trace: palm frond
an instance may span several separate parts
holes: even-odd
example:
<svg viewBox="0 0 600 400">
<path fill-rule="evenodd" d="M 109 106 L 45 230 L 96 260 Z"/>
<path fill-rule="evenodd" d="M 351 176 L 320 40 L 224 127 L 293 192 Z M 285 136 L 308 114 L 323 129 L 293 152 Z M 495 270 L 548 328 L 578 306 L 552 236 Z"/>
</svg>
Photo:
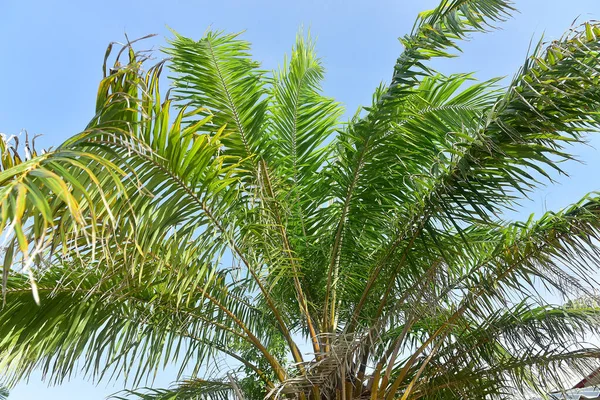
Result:
<svg viewBox="0 0 600 400">
<path fill-rule="evenodd" d="M 424 62 L 436 57 L 453 57 L 453 54 L 448 52 L 449 47 L 460 51 L 457 40 L 468 39 L 470 33 L 485 30 L 492 27 L 494 23 L 504 21 L 514 9 L 511 1 L 503 0 L 443 0 L 435 9 L 422 12 L 419 16 L 411 33 L 402 38 L 401 42 L 405 48 L 396 63 L 392 80 L 388 95 L 383 98 L 395 95 L 417 84 L 423 75 L 431 75 L 432 71 Z"/>
<path fill-rule="evenodd" d="M 543 166 L 562 172 L 556 159 L 570 159 L 563 149 L 566 144 L 584 141 L 584 132 L 596 129 L 595 112 L 598 106 L 598 94 L 594 83 L 595 59 L 587 52 L 599 44 L 596 40 L 588 43 L 586 33 L 577 30 L 560 42 L 552 44 L 545 53 L 538 49 L 503 97 L 494 104 L 480 122 L 481 127 L 470 134 L 458 135 L 461 139 L 454 145 L 445 149 L 452 157 L 436 168 L 440 174 L 433 174 L 418 183 L 422 189 L 415 189 L 414 208 L 407 213 L 401 213 L 396 229 L 381 255 L 370 281 L 379 275 L 382 265 L 390 260 L 402 259 L 416 238 L 437 230 L 436 226 L 460 230 L 473 223 L 494 223 L 501 211 L 514 206 L 517 194 L 525 194 L 540 183 L 534 176 L 536 172 L 543 177 L 552 179 Z M 566 67 L 546 68 L 544 58 L 564 47 L 570 49 L 563 59 Z M 554 93 L 550 105 L 544 93 Z M 569 80 L 571 76 L 580 76 L 576 82 Z M 362 303 L 368 290 L 364 291 Z"/>
<path fill-rule="evenodd" d="M 291 181 L 292 186 L 304 188 L 311 186 L 306 182 L 300 182 L 311 178 L 323 164 L 328 153 L 322 146 L 338 126 L 339 119 L 343 111 L 339 104 L 321 94 L 320 83 L 324 76 L 324 69 L 316 55 L 313 42 L 309 35 L 306 39 L 299 33 L 289 61 L 285 59 L 283 69 L 276 72 L 272 90 L 272 103 L 270 109 L 270 128 L 272 138 L 278 142 L 278 150 L 277 159 L 273 160 L 275 171 Z"/>
<path fill-rule="evenodd" d="M 118 400 L 128 400 L 132 399 L 145 400 L 171 400 L 175 399 L 188 400 L 227 400 L 231 398 L 230 395 L 233 390 L 231 384 L 217 381 L 193 380 L 189 380 L 175 384 L 172 388 L 166 389 L 157 389 L 149 388 L 145 389 L 129 390 L 121 394 L 111 397 Z"/>
<path fill-rule="evenodd" d="M 174 78 L 175 98 L 185 104 L 189 104 L 194 107 L 206 107 L 214 114 L 214 131 L 225 125 L 226 138 L 222 141 L 230 155 L 244 159 L 257 155 L 264 156 L 264 150 L 268 149 L 269 138 L 265 136 L 262 127 L 268 104 L 265 98 L 266 90 L 262 72 L 259 68 L 259 64 L 251 59 L 248 53 L 250 46 L 248 42 L 238 39 L 238 34 L 224 34 L 220 32 L 208 32 L 201 40 L 195 41 L 176 34 L 167 53 L 173 56 L 171 67 L 176 74 Z"/>
</svg>

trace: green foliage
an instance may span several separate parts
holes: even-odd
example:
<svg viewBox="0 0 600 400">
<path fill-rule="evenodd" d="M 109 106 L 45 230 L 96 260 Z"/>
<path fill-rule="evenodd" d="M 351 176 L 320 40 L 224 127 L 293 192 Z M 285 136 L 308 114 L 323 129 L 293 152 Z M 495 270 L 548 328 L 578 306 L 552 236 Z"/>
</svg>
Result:
<svg viewBox="0 0 600 400">
<path fill-rule="evenodd" d="M 157 389 L 147 388 L 144 390 L 127 390 L 120 394 L 111 397 L 118 400 L 136 399 L 141 400 L 174 400 L 179 399 L 202 400 L 225 400 L 229 398 L 229 395 L 232 390 L 231 385 L 224 382 L 212 381 L 208 381 L 197 379 L 182 382 L 168 389 Z"/>
<path fill-rule="evenodd" d="M 265 398 L 268 393 L 267 389 L 257 372 L 248 366 L 244 366 L 242 370 L 244 375 L 239 381 L 239 386 L 244 394 L 244 398 L 250 400 L 260 400 Z M 268 364 L 264 358 L 256 348 L 251 346 L 244 342 L 240 341 L 236 346 L 236 350 L 241 356 L 244 359 L 256 366 L 260 371 L 267 371 L 266 378 L 271 381 L 275 381 L 277 377 L 270 369 Z M 287 349 L 286 342 L 279 336 L 273 335 L 269 344 L 269 350 L 273 355 L 279 359 L 284 360 L 283 365 L 288 367 L 286 360 Z"/>
<path fill-rule="evenodd" d="M 436 9 L 420 14 L 411 33 L 400 39 L 405 48 L 397 60 L 391 82 L 376 89 L 372 104 L 343 124 L 341 105 L 321 92 L 324 69 L 309 35 L 300 34 L 280 70 L 268 74 L 251 57 L 249 44 L 236 35 L 210 31 L 198 41 L 175 34 L 166 52 L 171 58 L 146 69 L 147 59 L 128 44 L 117 54 L 99 86 L 96 112 L 86 129 L 50 152 L 37 153 L 28 139 L 23 154 L 14 138 L 0 141 L 0 223 L 3 230 L 3 306 L 0 312 L 0 368 L 10 385 L 39 369 L 55 384 L 79 371 L 96 381 L 123 377 L 130 387 L 144 386 L 168 363 L 179 366 L 179 381 L 167 389 L 143 388 L 117 393 L 116 398 L 161 399 L 289 398 L 310 399 L 501 399 L 566 388 L 571 379 L 597 368 L 600 349 L 586 340 L 599 333 L 600 311 L 595 291 L 600 254 L 600 195 L 593 192 L 574 205 L 520 222 L 506 221 L 506 211 L 519 207 L 519 200 L 563 172 L 562 163 L 575 157 L 568 149 L 600 128 L 600 26 L 590 22 L 574 28 L 558 41 L 537 45 L 506 88 L 496 80 L 478 82 L 473 74 L 444 75 L 430 66 L 432 57 L 453 57 L 461 41 L 504 21 L 514 9 L 506 0 L 444 0 Z M 172 87 L 165 97 L 158 84 L 165 64 L 171 71 Z"/>
</svg>

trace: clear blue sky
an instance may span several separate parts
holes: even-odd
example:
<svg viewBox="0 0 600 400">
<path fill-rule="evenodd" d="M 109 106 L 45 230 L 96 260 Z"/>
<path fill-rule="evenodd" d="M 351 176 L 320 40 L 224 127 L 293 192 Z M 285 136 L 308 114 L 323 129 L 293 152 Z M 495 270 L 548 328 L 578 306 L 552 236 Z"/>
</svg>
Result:
<svg viewBox="0 0 600 400">
<path fill-rule="evenodd" d="M 131 39 L 155 32 L 158 36 L 145 44 L 159 49 L 169 35 L 168 26 L 187 36 L 199 39 L 208 27 L 230 31 L 246 30 L 244 37 L 253 43 L 253 53 L 266 69 L 273 69 L 282 61 L 284 53 L 289 51 L 299 27 L 309 28 L 318 41 L 318 48 L 328 72 L 324 88 L 327 94 L 346 104 L 350 114 L 360 105 L 369 103 L 373 89 L 382 81 L 390 78 L 393 64 L 402 48 L 396 38 L 410 31 L 416 14 L 437 4 L 437 0 L 373 0 L 369 2 L 354 0 L 311 0 L 297 1 L 263 0 L 233 1 L 173 0 L 169 1 L 131 0 L 78 1 L 74 0 L 0 0 L 0 51 L 2 58 L 0 65 L 0 132 L 13 135 L 26 128 L 31 134 L 44 134 L 39 143 L 46 147 L 55 145 L 84 128 L 93 113 L 96 88 L 101 75 L 101 64 L 107 44 L 111 41 L 123 41 L 125 31 Z M 531 37 L 538 38 L 544 31 L 547 39 L 557 39 L 575 20 L 600 19 L 600 0 L 515 0 L 519 12 L 498 31 L 485 35 L 477 35 L 472 42 L 466 44 L 461 58 L 438 64 L 445 72 L 474 71 L 482 79 L 513 74 L 524 59 Z M 578 146 L 574 150 L 586 164 L 572 163 L 566 167 L 572 177 L 559 179 L 560 184 L 535 193 L 521 214 L 559 208 L 579 199 L 585 192 L 600 189 L 600 154 L 593 147 L 600 148 L 600 139 L 590 138 L 591 147 Z M 77 377 L 58 388 L 47 388 L 36 373 L 29 382 L 18 385 L 11 394 L 11 400 L 42 398 L 46 400 L 101 399 L 117 390 L 119 386 L 94 385 Z M 173 372 L 169 370 L 158 378 L 156 385 L 166 386 Z"/>
</svg>

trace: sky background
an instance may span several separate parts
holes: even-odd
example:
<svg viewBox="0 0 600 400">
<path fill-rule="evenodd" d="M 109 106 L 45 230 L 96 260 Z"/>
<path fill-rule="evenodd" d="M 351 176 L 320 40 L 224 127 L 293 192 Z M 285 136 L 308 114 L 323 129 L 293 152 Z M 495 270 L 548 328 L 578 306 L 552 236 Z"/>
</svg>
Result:
<svg viewBox="0 0 600 400">
<path fill-rule="evenodd" d="M 373 0 L 369 2 L 354 0 L 309 0 L 299 1 L 263 0 L 237 1 L 232 0 L 206 1 L 105 0 L 101 1 L 49 0 L 0 0 L 0 90 L 0 132 L 11 135 L 26 130 L 31 134 L 43 134 L 38 143 L 40 147 L 56 146 L 68 137 L 81 131 L 93 115 L 96 89 L 102 73 L 101 68 L 106 47 L 110 41 L 123 41 L 125 32 L 132 39 L 151 33 L 159 35 L 137 48 L 155 48 L 157 60 L 163 57 L 160 51 L 170 34 L 168 27 L 198 40 L 208 28 L 237 32 L 246 30 L 243 37 L 253 43 L 253 54 L 265 69 L 274 69 L 282 62 L 284 53 L 289 53 L 299 28 L 309 29 L 317 39 L 317 48 L 327 70 L 324 92 L 345 104 L 349 116 L 361 105 L 369 104 L 373 90 L 379 83 L 390 79 L 394 63 L 402 48 L 397 38 L 409 32 L 418 12 L 436 6 L 438 0 Z M 600 19 L 600 0 L 516 0 L 517 13 L 498 30 L 486 35 L 476 35 L 471 42 L 464 44 L 462 57 L 435 64 L 444 72 L 475 72 L 479 79 L 513 75 L 524 60 L 530 41 L 539 39 L 543 33 L 548 41 L 559 38 L 578 16 L 580 20 Z M 600 139 L 590 135 L 590 144 L 573 148 L 583 163 L 571 163 L 565 166 L 571 177 L 558 177 L 558 184 L 536 191 L 514 217 L 523 217 L 530 213 L 558 209 L 576 201 L 588 192 L 600 189 Z M 120 388 L 123 382 L 95 385 L 77 376 L 59 387 L 48 388 L 37 372 L 28 382 L 19 384 L 11 393 L 10 400 L 42 399 L 47 400 L 102 399 Z M 155 382 L 156 387 L 167 386 L 175 371 L 168 368 Z"/>
</svg>

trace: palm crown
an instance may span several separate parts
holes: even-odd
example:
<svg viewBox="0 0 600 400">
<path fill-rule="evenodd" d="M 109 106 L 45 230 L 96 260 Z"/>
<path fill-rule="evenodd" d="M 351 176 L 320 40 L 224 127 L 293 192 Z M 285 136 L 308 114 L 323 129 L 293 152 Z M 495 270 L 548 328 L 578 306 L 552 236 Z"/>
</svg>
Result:
<svg viewBox="0 0 600 400">
<path fill-rule="evenodd" d="M 583 340 L 597 329 L 600 310 L 594 298 L 594 274 L 599 257 L 600 198 L 592 193 L 573 206 L 519 223 L 505 222 L 503 214 L 561 167 L 559 162 L 573 158 L 564 148 L 599 127 L 600 26 L 587 22 L 553 43 L 536 47 L 507 87 L 498 87 L 498 80 L 478 82 L 470 74 L 442 75 L 427 63 L 433 57 L 451 57 L 459 41 L 506 18 L 513 7 L 507 0 L 447 0 L 434 10 L 421 13 L 412 32 L 400 39 L 405 48 L 395 64 L 391 83 L 377 88 L 372 103 L 343 125 L 341 105 L 320 93 L 324 71 L 310 38 L 301 35 L 280 71 L 269 74 L 250 58 L 248 44 L 235 35 L 209 31 L 199 42 L 175 34 L 167 50 L 172 75 L 172 97 L 161 98 L 158 81 L 165 61 L 142 71 L 146 58 L 125 45 L 100 84 L 95 115 L 85 130 L 51 151 L 38 155 L 27 142 L 25 157 L 7 140 L 2 144 L 1 209 L 4 246 L 3 307 L 0 313 L 0 367 L 11 384 L 38 367 L 56 383 L 79 369 L 99 380 L 123 375 L 134 386 L 168 363 L 176 363 L 185 379 L 169 388 L 128 391 L 119 396 L 151 399 L 249 397 L 412 399 L 506 398 L 548 387 L 563 388 L 570 376 L 591 370 L 600 350 Z M 545 292 L 561 294 L 564 304 L 551 305 Z M 235 371 L 222 367 L 223 360 L 241 365 Z"/>
</svg>

